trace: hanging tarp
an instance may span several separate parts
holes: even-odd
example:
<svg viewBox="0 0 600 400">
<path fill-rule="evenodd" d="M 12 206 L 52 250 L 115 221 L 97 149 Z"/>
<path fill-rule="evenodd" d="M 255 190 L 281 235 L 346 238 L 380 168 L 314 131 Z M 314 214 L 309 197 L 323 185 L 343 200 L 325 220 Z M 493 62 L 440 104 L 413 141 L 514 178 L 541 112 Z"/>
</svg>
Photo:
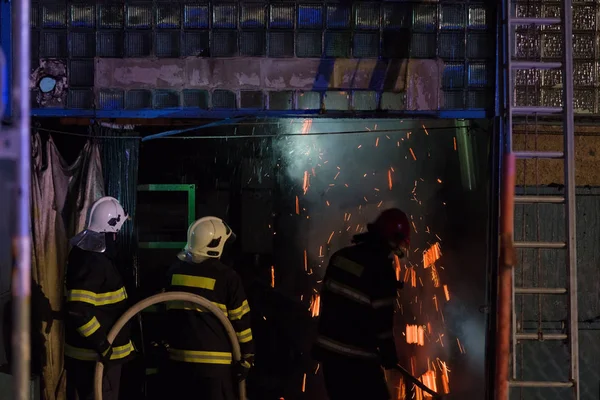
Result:
<svg viewBox="0 0 600 400">
<path fill-rule="evenodd" d="M 68 239 L 84 229 L 88 209 L 95 200 L 104 195 L 104 187 L 99 146 L 91 141 L 87 143 L 74 163 L 70 165 L 63 159 L 51 138 L 45 143 L 37 133 L 32 139 L 32 176 L 31 180 L 32 210 L 32 238 L 33 242 L 32 267 L 32 277 L 39 285 L 44 295 L 48 300 L 55 315 L 59 315 L 63 301 L 64 276 L 68 250 Z M 45 341 L 45 360 L 42 377 L 44 400 L 61 400 L 65 398 L 65 379 L 63 367 L 63 324 L 59 317 L 48 323 L 44 323 L 43 334 Z"/>
</svg>

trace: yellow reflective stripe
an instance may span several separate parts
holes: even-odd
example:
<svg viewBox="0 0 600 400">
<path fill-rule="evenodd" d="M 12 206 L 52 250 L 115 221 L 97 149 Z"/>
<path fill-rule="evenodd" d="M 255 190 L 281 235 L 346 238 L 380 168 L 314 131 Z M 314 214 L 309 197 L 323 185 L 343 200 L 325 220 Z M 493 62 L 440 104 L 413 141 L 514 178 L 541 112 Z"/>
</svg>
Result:
<svg viewBox="0 0 600 400">
<path fill-rule="evenodd" d="M 253 340 L 251 328 L 249 328 L 241 332 L 236 332 L 236 334 L 240 343 L 247 343 Z"/>
<path fill-rule="evenodd" d="M 184 310 L 190 310 L 200 312 L 206 312 L 206 311 L 194 303 L 186 301 L 171 301 L 167 303 L 167 307 L 166 305 L 167 310 L 175 309 Z M 210 302 L 216 306 L 227 316 L 228 314 L 226 305 L 220 303 Z"/>
<path fill-rule="evenodd" d="M 176 361 L 192 363 L 213 364 L 228 365 L 232 364 L 232 353 L 226 352 L 212 352 L 206 351 L 184 350 L 169 348 L 168 350 L 170 359 Z"/>
<path fill-rule="evenodd" d="M 96 361 L 100 358 L 97 352 L 91 349 L 79 348 L 65 344 L 64 352 L 65 356 L 76 359 L 84 361 Z M 135 350 L 133 345 L 131 341 L 126 344 L 127 345 L 117 346 L 112 348 L 113 352 L 110 358 L 112 360 L 116 360 L 124 358 L 131 354 Z"/>
<path fill-rule="evenodd" d="M 376 309 L 389 306 L 393 306 L 396 299 L 396 296 L 393 297 L 383 298 L 382 299 L 374 300 L 371 303 L 372 307 Z"/>
<path fill-rule="evenodd" d="M 332 260 L 332 265 L 349 273 L 358 277 L 361 277 L 364 271 L 364 267 L 357 263 L 344 257 L 337 256 Z"/>
<path fill-rule="evenodd" d="M 171 280 L 171 284 L 175 286 L 181 286 L 197 288 L 211 290 L 213 290 L 215 285 L 216 281 L 215 279 L 205 277 L 188 275 L 178 274 L 174 274 Z"/>
<path fill-rule="evenodd" d="M 80 327 L 77 328 L 77 330 L 82 336 L 87 337 L 91 336 L 94 333 L 100 328 L 100 324 L 96 317 L 93 317 L 90 321 Z"/>
<path fill-rule="evenodd" d="M 244 354 L 242 355 L 242 359 L 247 359 L 251 358 L 255 356 L 253 353 L 247 353 L 249 354 Z"/>
<path fill-rule="evenodd" d="M 247 300 L 244 300 L 241 306 L 235 309 L 231 310 L 229 310 L 229 319 L 232 320 L 238 320 L 242 318 L 245 315 L 250 312 L 250 308 L 248 303 Z"/>
<path fill-rule="evenodd" d="M 328 280 L 325 287 L 333 293 L 340 295 L 362 304 L 371 305 L 370 297 L 361 292 L 348 286 L 336 281 L 332 280 Z"/>
<path fill-rule="evenodd" d="M 323 336 L 318 336 L 316 343 L 327 349 L 342 355 L 358 357 L 365 358 L 377 358 L 378 356 L 376 353 L 367 351 L 353 346 L 344 344 L 333 340 Z"/>
<path fill-rule="evenodd" d="M 90 291 L 74 289 L 67 292 L 66 301 L 78 302 L 82 302 L 94 305 L 95 306 L 100 306 L 114 304 L 118 303 L 127 299 L 127 294 L 125 288 L 123 287 L 115 291 L 103 293 L 95 293 Z"/>
</svg>

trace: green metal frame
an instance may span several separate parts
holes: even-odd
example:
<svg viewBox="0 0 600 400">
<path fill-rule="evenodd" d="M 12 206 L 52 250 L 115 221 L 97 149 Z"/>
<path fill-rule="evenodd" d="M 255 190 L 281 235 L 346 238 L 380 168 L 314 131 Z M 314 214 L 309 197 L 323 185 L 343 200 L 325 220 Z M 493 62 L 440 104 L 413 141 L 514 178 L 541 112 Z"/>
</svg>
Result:
<svg viewBox="0 0 600 400">
<path fill-rule="evenodd" d="M 196 185 L 192 184 L 151 184 L 147 185 L 138 185 L 138 191 L 151 191 L 174 192 L 187 192 L 188 196 L 188 226 L 192 224 L 196 219 L 195 210 Z M 187 244 L 184 242 L 139 242 L 138 247 L 146 249 L 182 249 Z"/>
</svg>

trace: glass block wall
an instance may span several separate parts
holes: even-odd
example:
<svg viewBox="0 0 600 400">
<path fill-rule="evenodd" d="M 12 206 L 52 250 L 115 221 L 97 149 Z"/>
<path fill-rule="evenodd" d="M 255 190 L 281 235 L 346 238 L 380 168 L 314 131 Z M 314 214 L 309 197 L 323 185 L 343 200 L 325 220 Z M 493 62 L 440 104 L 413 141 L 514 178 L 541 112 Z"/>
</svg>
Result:
<svg viewBox="0 0 600 400">
<path fill-rule="evenodd" d="M 598 76 L 600 69 L 600 39 L 599 22 L 600 0 L 573 0 L 574 93 L 575 113 L 592 115 L 600 113 Z M 541 106 L 558 107 L 562 105 L 562 74 L 560 70 L 517 70 L 515 81 L 514 104 L 522 106 Z M 517 59 L 537 61 L 560 61 L 562 56 L 563 38 L 559 26 L 546 26 L 535 28 L 519 25 L 515 30 L 513 54 Z M 562 17 L 561 3 L 556 1 L 515 1 L 512 6 L 516 17 Z"/>
<path fill-rule="evenodd" d="M 479 1 L 364 2 L 302 1 L 246 1 L 242 2 L 200 1 L 67 1 L 38 0 L 33 2 L 31 13 L 33 70 L 39 66 L 39 59 L 58 59 L 66 62 L 68 89 L 66 99 L 60 107 L 80 109 L 215 108 L 301 109 L 324 108 L 326 102 L 340 104 L 341 109 L 385 109 L 403 109 L 406 103 L 402 93 L 365 92 L 311 93 L 258 91 L 192 90 L 165 91 L 148 88 L 129 90 L 94 90 L 95 57 L 104 58 L 169 59 L 187 57 L 259 57 L 275 59 L 340 58 L 384 59 L 441 59 L 443 63 L 441 108 L 458 110 L 490 107 L 493 98 L 494 36 L 491 14 L 494 3 Z"/>
</svg>

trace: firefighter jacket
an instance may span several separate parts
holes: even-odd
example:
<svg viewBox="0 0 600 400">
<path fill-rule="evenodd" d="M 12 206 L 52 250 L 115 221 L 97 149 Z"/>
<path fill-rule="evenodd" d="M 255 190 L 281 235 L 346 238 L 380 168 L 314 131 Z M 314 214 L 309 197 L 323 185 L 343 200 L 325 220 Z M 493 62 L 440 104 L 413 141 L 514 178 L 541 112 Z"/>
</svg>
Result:
<svg viewBox="0 0 600 400">
<path fill-rule="evenodd" d="M 389 249 L 376 243 L 364 242 L 356 245 L 344 248 L 333 254 L 328 265 L 322 288 L 318 335 L 313 351 L 313 356 L 318 360 L 341 359 L 345 357 L 372 361 L 391 367 L 397 363 L 393 334 L 393 315 L 398 286 Z"/>
<path fill-rule="evenodd" d="M 128 309 L 127 293 L 120 275 L 112 259 L 105 253 L 83 250 L 78 247 L 73 247 L 69 255 L 66 276 L 66 313 L 65 354 L 67 358 L 83 361 L 97 361 L 100 353 L 106 355 L 110 345 L 107 341 L 107 334 L 118 319 Z M 117 336 L 112 344 L 112 352 L 109 362 L 117 364 L 128 360 L 134 356 L 134 348 L 130 338 L 130 330 L 127 324 Z"/>
<path fill-rule="evenodd" d="M 167 302 L 169 357 L 172 361 L 184 362 L 195 366 L 199 374 L 206 376 L 218 376 L 225 373 L 231 373 L 232 349 L 226 330 L 215 316 L 190 302 Z M 180 260 L 172 266 L 167 275 L 167 284 L 166 291 L 179 291 L 192 293 L 204 297 L 218 307 L 228 318 L 235 330 L 241 349 L 243 359 L 253 358 L 254 348 L 250 318 L 250 310 L 240 277 L 235 271 L 222 263 L 217 259 L 211 258 L 201 263 Z"/>
</svg>

